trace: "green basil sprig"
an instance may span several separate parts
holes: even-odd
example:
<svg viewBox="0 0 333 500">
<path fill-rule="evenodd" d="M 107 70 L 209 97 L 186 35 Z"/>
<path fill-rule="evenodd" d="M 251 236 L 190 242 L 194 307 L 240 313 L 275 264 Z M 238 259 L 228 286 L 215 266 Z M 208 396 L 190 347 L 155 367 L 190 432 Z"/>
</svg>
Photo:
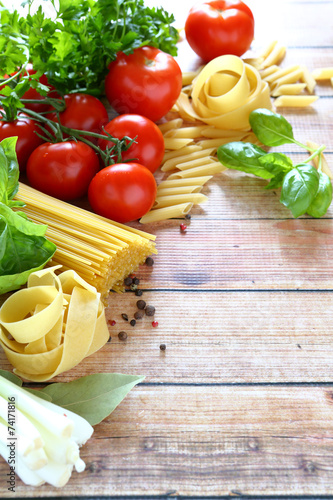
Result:
<svg viewBox="0 0 333 500">
<path fill-rule="evenodd" d="M 289 143 L 293 143 L 307 150 L 311 155 L 302 163 L 294 165 L 289 157 L 281 153 L 273 152 L 267 153 L 261 148 L 250 143 L 238 142 L 232 142 L 219 147 L 217 152 L 218 159 L 225 167 L 242 171 L 270 181 L 265 189 L 274 189 L 281 188 L 280 202 L 290 209 L 294 217 L 296 218 L 306 213 L 311 216 L 318 218 L 324 216 L 332 201 L 332 184 L 330 179 L 321 169 L 321 154 L 326 146 L 322 146 L 315 150 L 311 149 L 294 138 L 292 126 L 283 116 L 266 109 L 256 109 L 250 115 L 249 120 L 252 130 L 261 143 L 269 147 L 274 147 Z M 320 156 L 318 170 L 308 163 L 316 156 Z"/>
</svg>

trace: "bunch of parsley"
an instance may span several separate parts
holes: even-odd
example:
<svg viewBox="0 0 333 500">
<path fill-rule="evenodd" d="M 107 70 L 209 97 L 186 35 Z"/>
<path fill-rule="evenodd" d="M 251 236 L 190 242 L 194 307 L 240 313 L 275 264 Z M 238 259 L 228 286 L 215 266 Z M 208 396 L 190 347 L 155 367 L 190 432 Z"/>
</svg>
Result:
<svg viewBox="0 0 333 500">
<path fill-rule="evenodd" d="M 118 51 L 129 53 L 141 45 L 151 45 L 173 55 L 177 53 L 176 45 L 178 38 L 178 31 L 171 25 L 174 21 L 174 16 L 168 13 L 162 8 L 149 8 L 144 5 L 144 0 L 60 0 L 58 9 L 55 0 L 50 0 L 57 14 L 53 20 L 44 14 L 42 7 L 32 14 L 33 0 L 27 0 L 24 5 L 28 5 L 29 13 L 25 18 L 16 11 L 9 11 L 0 1 L 0 59 L 1 77 L 14 71 L 19 67 L 31 62 L 39 74 L 46 73 L 51 84 L 62 94 L 80 90 L 95 95 L 100 95 L 103 91 L 104 80 L 108 70 L 108 64 L 115 59 Z"/>
</svg>

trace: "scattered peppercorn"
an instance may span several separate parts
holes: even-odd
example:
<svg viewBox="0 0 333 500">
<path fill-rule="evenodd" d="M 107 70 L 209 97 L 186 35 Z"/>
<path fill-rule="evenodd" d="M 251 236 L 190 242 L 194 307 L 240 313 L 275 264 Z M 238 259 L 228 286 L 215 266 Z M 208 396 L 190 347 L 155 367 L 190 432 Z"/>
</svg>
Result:
<svg viewBox="0 0 333 500">
<path fill-rule="evenodd" d="M 109 338 L 107 342 L 110 343 L 112 339 L 110 335 Z"/>
<path fill-rule="evenodd" d="M 124 282 L 125 286 L 130 286 L 132 283 L 132 278 L 129 276 L 125 278 Z"/>
<path fill-rule="evenodd" d="M 153 316 L 155 313 L 155 307 L 151 305 L 147 305 L 145 309 L 145 312 L 147 316 Z"/>
<path fill-rule="evenodd" d="M 140 309 L 144 309 L 146 306 L 146 302 L 143 300 L 141 299 L 137 301 L 136 304 L 139 310 Z"/>
<path fill-rule="evenodd" d="M 130 325 L 134 327 L 136 323 L 136 321 L 137 320 L 133 319 L 130 321 Z"/>
<path fill-rule="evenodd" d="M 138 285 L 140 283 L 140 279 L 136 277 L 135 278 L 134 277 L 132 281 L 133 283 L 134 284 Z"/>
<path fill-rule="evenodd" d="M 153 321 L 152 324 L 153 327 L 157 327 L 158 325 L 158 321 Z"/>
<path fill-rule="evenodd" d="M 137 320 L 142 319 L 144 315 L 144 311 L 142 310 L 138 310 L 140 311 L 136 311 L 134 315 L 134 318 Z"/>
<path fill-rule="evenodd" d="M 138 286 L 137 284 L 132 283 L 130 286 L 130 288 L 132 291 L 136 291 Z"/>
<path fill-rule="evenodd" d="M 138 289 L 136 290 L 135 291 L 135 295 L 138 296 L 142 296 L 143 292 L 143 291 Z"/>
<path fill-rule="evenodd" d="M 160 349 L 161 351 L 165 351 L 166 349 L 166 344 L 160 344 Z"/>
<path fill-rule="evenodd" d="M 190 220 L 191 218 L 191 214 L 187 214 L 185 215 L 185 219 L 186 219 Z"/>
<path fill-rule="evenodd" d="M 128 315 L 124 313 L 121 315 L 124 320 L 127 321 L 128 321 Z"/>
<path fill-rule="evenodd" d="M 186 231 L 187 227 L 184 223 L 181 223 L 180 225 L 180 229 L 182 232 Z"/>
<path fill-rule="evenodd" d="M 110 326 L 114 326 L 116 323 L 116 321 L 114 320 L 108 320 L 108 323 Z"/>
<path fill-rule="evenodd" d="M 119 340 L 124 341 L 127 339 L 127 333 L 124 331 L 122 331 L 118 333 L 118 336 Z"/>
<path fill-rule="evenodd" d="M 145 264 L 148 266 L 153 266 L 154 262 L 153 258 L 151 257 L 147 257 L 145 261 Z"/>
</svg>

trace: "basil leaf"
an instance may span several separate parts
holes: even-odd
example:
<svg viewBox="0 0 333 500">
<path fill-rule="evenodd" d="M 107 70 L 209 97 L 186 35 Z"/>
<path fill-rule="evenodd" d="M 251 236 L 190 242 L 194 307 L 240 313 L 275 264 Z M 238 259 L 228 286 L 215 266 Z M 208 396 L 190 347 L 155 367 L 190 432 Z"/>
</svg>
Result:
<svg viewBox="0 0 333 500">
<path fill-rule="evenodd" d="M 99 373 L 79 378 L 71 382 L 63 383 L 52 383 L 41 390 L 51 396 L 53 403 L 80 415 L 88 421 L 92 425 L 96 425 L 109 415 L 119 404 L 133 387 L 145 378 L 141 376 L 134 376 L 115 373 L 115 374 Z"/>
<path fill-rule="evenodd" d="M 313 217 L 318 218 L 324 215 L 327 211 L 332 201 L 332 184 L 330 179 L 324 172 L 319 172 L 319 185 L 318 190 L 315 197 L 306 211 L 308 215 Z"/>
<path fill-rule="evenodd" d="M 282 172 L 286 173 L 292 169 L 293 169 L 293 164 L 291 159 L 285 155 L 281 153 L 269 153 L 264 156 L 259 158 L 259 163 L 267 170 L 275 175 L 276 175 Z"/>
<path fill-rule="evenodd" d="M 280 202 L 290 209 L 294 217 L 296 218 L 305 213 L 316 195 L 319 185 L 319 175 L 316 169 L 312 166 L 306 163 L 297 165 L 297 166 L 285 175 L 283 182 L 280 201 Z"/>
<path fill-rule="evenodd" d="M 282 171 L 283 172 L 278 173 L 271 179 L 269 183 L 264 189 L 270 190 L 271 189 L 277 189 L 282 187 L 284 178 L 286 174 Z"/>
<path fill-rule="evenodd" d="M 291 124 L 282 116 L 264 108 L 253 110 L 248 118 L 252 129 L 257 138 L 264 144 L 271 147 L 295 142 Z"/>
<path fill-rule="evenodd" d="M 274 176 L 274 175 L 265 168 L 259 161 L 266 153 L 263 149 L 251 143 L 237 142 L 231 142 L 219 147 L 217 151 L 217 156 L 219 160 L 225 167 L 238 170 L 255 175 L 264 179 L 269 179 Z"/>
</svg>

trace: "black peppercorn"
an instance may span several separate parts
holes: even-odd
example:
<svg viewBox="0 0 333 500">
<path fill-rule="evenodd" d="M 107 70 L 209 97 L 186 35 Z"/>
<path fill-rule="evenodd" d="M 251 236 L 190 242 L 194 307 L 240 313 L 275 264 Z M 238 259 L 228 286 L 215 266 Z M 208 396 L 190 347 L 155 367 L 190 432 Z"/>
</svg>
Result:
<svg viewBox="0 0 333 500">
<path fill-rule="evenodd" d="M 118 333 L 118 336 L 119 340 L 124 341 L 127 339 L 127 333 L 124 331 L 122 331 Z"/>
<path fill-rule="evenodd" d="M 137 320 L 142 319 L 144 315 L 144 311 L 142 310 L 138 310 L 140 311 L 136 311 L 134 315 L 134 318 Z"/>
<path fill-rule="evenodd" d="M 126 277 L 124 281 L 125 286 L 129 286 L 131 285 L 133 280 L 132 279 L 131 277 Z"/>
<path fill-rule="evenodd" d="M 147 305 L 145 309 L 145 312 L 147 316 L 154 316 L 155 312 L 155 307 L 151 305 Z"/>
<path fill-rule="evenodd" d="M 153 266 L 154 262 L 153 258 L 151 257 L 147 257 L 145 261 L 145 264 L 148 266 Z"/>
<path fill-rule="evenodd" d="M 128 315 L 123 313 L 122 315 L 121 315 L 124 320 L 127 321 L 128 321 Z"/>
<path fill-rule="evenodd" d="M 133 319 L 130 321 L 130 325 L 134 327 L 136 323 L 136 321 L 137 320 Z"/>
<path fill-rule="evenodd" d="M 140 283 L 140 279 L 136 277 L 134 279 L 133 277 L 132 283 L 136 285 L 138 285 Z"/>
<path fill-rule="evenodd" d="M 166 349 L 166 344 L 160 344 L 160 349 L 161 351 L 165 351 Z"/>
<path fill-rule="evenodd" d="M 136 304 L 139 310 L 140 309 L 144 309 L 146 306 L 146 302 L 143 300 L 141 299 L 137 301 Z"/>
</svg>

